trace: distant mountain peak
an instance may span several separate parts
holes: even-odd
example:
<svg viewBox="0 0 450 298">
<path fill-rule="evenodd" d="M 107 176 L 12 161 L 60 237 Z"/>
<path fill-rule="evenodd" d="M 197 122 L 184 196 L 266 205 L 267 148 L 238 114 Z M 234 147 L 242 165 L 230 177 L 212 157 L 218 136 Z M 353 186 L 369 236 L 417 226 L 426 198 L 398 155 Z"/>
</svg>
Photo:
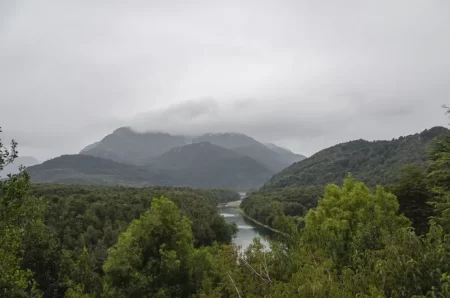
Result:
<svg viewBox="0 0 450 298">
<path fill-rule="evenodd" d="M 243 133 L 233 132 L 217 132 L 211 133 L 212 132 L 204 134 L 206 136 L 243 136 L 250 137 Z"/>
<path fill-rule="evenodd" d="M 90 145 L 83 149 L 80 153 L 113 160 L 117 162 L 130 164 L 141 165 L 147 163 L 153 158 L 173 148 L 181 146 L 187 143 L 186 137 L 182 136 L 176 136 L 161 132 L 144 132 L 142 133 L 134 131 L 131 127 L 122 127 L 117 129 L 112 133 L 106 136 L 100 141 Z"/>
<path fill-rule="evenodd" d="M 117 134 L 126 133 L 135 132 L 129 127 L 122 127 L 115 129 L 113 132 L 113 134 Z"/>
<path fill-rule="evenodd" d="M 130 134 L 135 135 L 157 135 L 172 136 L 170 133 L 154 130 L 149 130 L 143 131 L 137 130 L 131 127 L 125 126 L 126 127 L 121 127 L 115 130 L 114 130 L 112 134 L 119 135 L 126 135 Z M 176 136 L 177 135 L 172 135 L 174 136 Z"/>
<path fill-rule="evenodd" d="M 204 134 L 200 136 L 178 136 L 169 134 L 165 132 L 151 131 L 144 132 L 137 131 L 130 127 L 120 127 L 108 135 L 98 142 L 90 145 L 83 149 L 80 153 L 113 160 L 117 162 L 136 165 L 142 165 L 150 163 L 153 160 L 168 152 L 180 152 L 184 151 L 186 156 L 191 156 L 196 159 L 198 155 L 192 151 L 197 150 L 208 155 L 206 148 L 217 153 L 222 151 L 214 146 L 229 150 L 242 157 L 247 156 L 260 163 L 272 172 L 276 172 L 305 157 L 295 154 L 288 150 L 274 145 L 268 146 L 243 133 L 237 132 L 212 132 Z M 202 145 L 194 145 L 202 142 Z M 215 156 L 213 153 L 209 156 Z"/>
</svg>

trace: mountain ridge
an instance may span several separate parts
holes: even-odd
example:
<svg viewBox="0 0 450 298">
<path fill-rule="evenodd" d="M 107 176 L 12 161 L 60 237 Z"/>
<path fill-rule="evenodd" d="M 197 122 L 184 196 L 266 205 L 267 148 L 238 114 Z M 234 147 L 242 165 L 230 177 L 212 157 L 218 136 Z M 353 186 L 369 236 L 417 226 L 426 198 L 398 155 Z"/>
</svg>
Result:
<svg viewBox="0 0 450 298">
<path fill-rule="evenodd" d="M 412 135 L 402 136 L 390 141 L 386 140 L 368 141 L 360 139 L 338 144 L 322 150 L 308 158 L 293 164 L 275 175 L 263 185 L 263 189 L 317 185 L 325 185 L 329 183 L 341 183 L 349 172 L 358 180 L 370 185 L 392 183 L 399 173 L 402 166 L 407 164 L 414 163 L 424 164 L 428 161 L 427 154 L 428 147 L 434 138 L 450 131 L 443 127 L 434 127 Z"/>
<path fill-rule="evenodd" d="M 174 148 L 183 146 L 194 143 L 207 142 L 236 152 L 243 156 L 247 156 L 259 162 L 274 173 L 290 165 L 294 161 L 299 161 L 303 157 L 293 153 L 288 149 L 274 145 L 268 146 L 243 133 L 235 132 L 213 132 L 197 136 L 170 135 L 169 133 L 156 131 L 148 132 L 138 132 L 129 127 L 120 127 L 99 141 L 89 145 L 80 151 L 80 154 L 90 155 L 102 158 L 110 159 L 120 163 L 125 163 L 135 165 L 143 165 L 151 163 L 157 157 Z"/>
</svg>

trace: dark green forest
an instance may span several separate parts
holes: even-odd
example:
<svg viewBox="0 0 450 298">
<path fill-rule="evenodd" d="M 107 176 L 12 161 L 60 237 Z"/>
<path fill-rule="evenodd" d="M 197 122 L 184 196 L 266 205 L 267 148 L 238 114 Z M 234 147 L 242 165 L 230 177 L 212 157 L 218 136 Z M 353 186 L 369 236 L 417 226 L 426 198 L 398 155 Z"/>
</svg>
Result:
<svg viewBox="0 0 450 298">
<path fill-rule="evenodd" d="M 417 146 L 425 158 L 410 165 L 407 158 L 402 160 L 400 169 L 379 178 L 374 171 L 363 175 L 362 170 L 334 183 L 289 184 L 284 187 L 269 187 L 271 182 L 244 201 L 241 206 L 245 213 L 279 230 L 269 242 L 270 249 L 256 239 L 244 253 L 230 244 L 237 226 L 227 224 L 214 207 L 219 203 L 236 200 L 239 194 L 226 190 L 209 190 L 162 186 L 141 188 L 110 186 L 31 184 L 29 174 L 25 171 L 2 180 L 0 186 L 0 297 L 295 297 L 450 297 L 450 135 L 432 135 L 426 141 L 430 148 Z M 0 170 L 17 157 L 17 143 L 6 146 L 0 142 Z M 399 148 L 414 148 L 400 145 L 394 152 L 412 155 L 417 154 Z M 417 135 L 418 145 L 427 136 Z M 373 180 L 366 180 L 374 174 Z"/>
<path fill-rule="evenodd" d="M 429 162 L 428 151 L 433 139 L 443 134 L 448 133 L 448 129 L 441 127 L 434 127 L 423 132 L 387 141 L 375 141 L 357 140 L 339 144 L 323 150 L 304 160 L 293 164 L 275 175 L 264 185 L 263 189 L 318 185 L 324 186 L 330 183 L 341 184 L 349 172 L 358 180 L 365 183 L 369 186 L 393 184 L 399 175 L 403 166 L 414 163 L 426 166 Z"/>
<path fill-rule="evenodd" d="M 279 205 L 286 216 L 293 216 L 299 225 L 309 209 L 317 206 L 318 198 L 322 195 L 326 185 L 333 183 L 340 185 L 349 173 L 357 180 L 363 182 L 372 189 L 377 185 L 382 185 L 398 197 L 401 212 L 413 219 L 414 227 L 421 233 L 427 230 L 428 224 L 427 218 L 431 216 L 432 208 L 427 202 L 433 198 L 427 180 L 429 166 L 432 161 L 431 152 L 433 141 L 450 132 L 444 127 L 435 127 L 417 134 L 386 141 L 379 141 L 371 142 L 360 140 L 339 144 L 321 151 L 306 159 L 294 164 L 275 175 L 260 189 L 251 193 L 240 206 L 246 214 L 262 223 L 273 227 L 274 216 L 271 211 Z"/>
</svg>

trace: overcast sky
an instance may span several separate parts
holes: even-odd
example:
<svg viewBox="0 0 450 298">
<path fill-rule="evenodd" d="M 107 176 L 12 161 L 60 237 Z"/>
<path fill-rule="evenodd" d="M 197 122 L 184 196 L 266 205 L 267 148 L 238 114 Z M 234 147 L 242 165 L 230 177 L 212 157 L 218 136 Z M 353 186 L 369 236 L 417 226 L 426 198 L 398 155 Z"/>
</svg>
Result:
<svg viewBox="0 0 450 298">
<path fill-rule="evenodd" d="M 19 142 L 22 155 L 32 155 L 42 160 L 65 153 L 74 153 L 120 126 L 131 125 L 140 130 L 159 130 L 174 133 L 197 134 L 207 132 L 237 131 L 249 134 L 262 141 L 271 141 L 307 155 L 337 143 L 355 139 L 387 139 L 417 132 L 436 125 L 447 125 L 448 121 L 440 106 L 450 101 L 450 0 L 306 1 L 257 0 L 197 1 L 126 1 L 86 0 L 82 1 L 40 0 L 0 0 L 0 124 L 4 131 L 3 138 L 15 137 Z"/>
</svg>

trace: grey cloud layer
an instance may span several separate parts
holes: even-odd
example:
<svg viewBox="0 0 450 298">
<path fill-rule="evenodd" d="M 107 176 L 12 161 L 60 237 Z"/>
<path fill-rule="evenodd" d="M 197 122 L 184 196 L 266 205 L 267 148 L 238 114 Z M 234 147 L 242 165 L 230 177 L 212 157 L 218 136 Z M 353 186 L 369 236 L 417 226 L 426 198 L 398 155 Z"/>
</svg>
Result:
<svg viewBox="0 0 450 298">
<path fill-rule="evenodd" d="M 21 142 L 24 153 L 44 158 L 63 153 L 73 153 L 119 126 L 130 124 L 141 130 L 165 130 L 177 133 L 199 133 L 207 131 L 238 131 L 248 133 L 266 141 L 277 141 L 297 151 L 309 154 L 330 145 L 355 138 L 379 139 L 390 138 L 447 123 L 439 105 L 449 103 L 450 59 L 450 1 L 391 1 L 246 1 L 108 1 L 2 0 L 0 5 L 0 124 L 10 136 L 14 136 Z"/>
</svg>

